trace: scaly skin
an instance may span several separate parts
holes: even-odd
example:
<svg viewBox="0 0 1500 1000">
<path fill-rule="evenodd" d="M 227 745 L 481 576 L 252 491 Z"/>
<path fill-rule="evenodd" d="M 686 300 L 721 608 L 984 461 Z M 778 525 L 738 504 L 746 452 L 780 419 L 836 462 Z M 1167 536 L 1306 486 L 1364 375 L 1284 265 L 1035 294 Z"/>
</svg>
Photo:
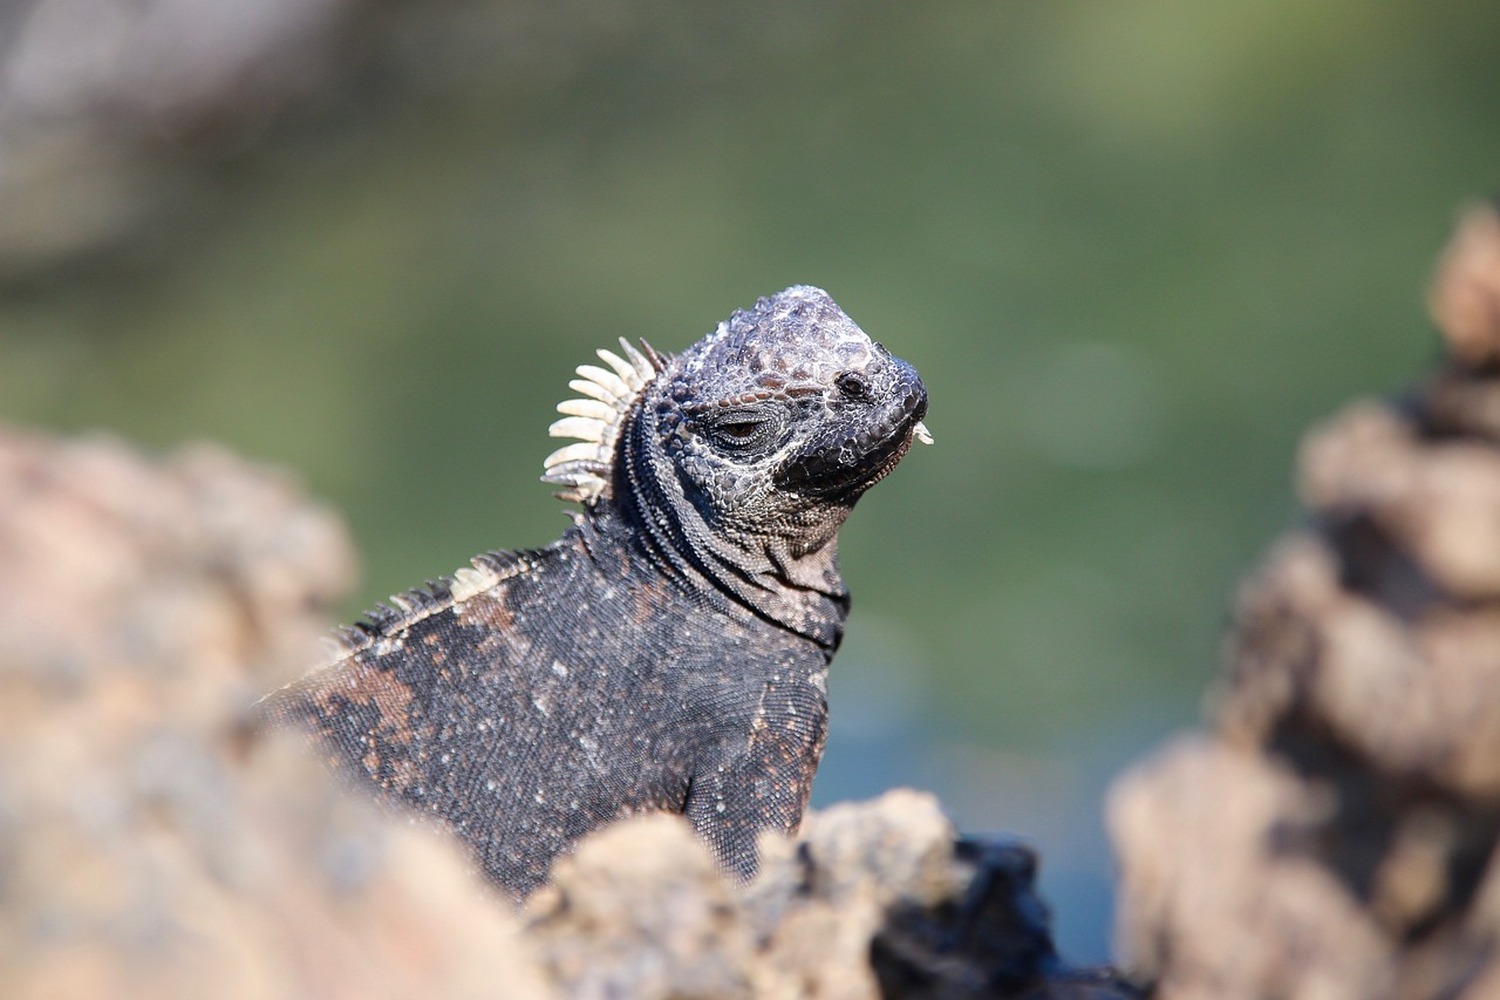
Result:
<svg viewBox="0 0 1500 1000">
<path fill-rule="evenodd" d="M 915 371 L 868 338 L 821 290 L 800 285 L 756 303 L 674 358 L 627 348 L 625 360 L 602 353 L 621 377 L 586 366 L 574 386 L 591 398 L 566 404 L 553 432 L 585 439 L 549 457 L 547 478 L 583 505 L 571 530 L 543 550 L 483 555 L 453 578 L 401 596 L 349 631 L 334 662 L 261 702 L 267 721 L 308 725 L 337 767 L 390 800 L 433 814 L 468 844 L 490 877 L 519 897 L 543 882 L 554 858 L 587 832 L 624 815 L 659 810 L 685 813 L 725 868 L 747 879 L 756 869 L 755 837 L 761 830 L 796 831 L 826 735 L 826 677 L 849 607 L 836 559 L 836 532 L 860 495 L 892 469 L 921 428 L 927 395 Z"/>
</svg>

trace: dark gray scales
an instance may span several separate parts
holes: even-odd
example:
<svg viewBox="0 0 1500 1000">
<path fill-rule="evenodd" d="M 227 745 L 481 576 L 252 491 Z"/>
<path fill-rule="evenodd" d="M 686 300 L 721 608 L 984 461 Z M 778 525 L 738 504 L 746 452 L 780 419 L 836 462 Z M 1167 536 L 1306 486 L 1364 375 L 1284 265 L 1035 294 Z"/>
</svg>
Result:
<svg viewBox="0 0 1500 1000">
<path fill-rule="evenodd" d="M 859 496 L 893 468 L 915 437 L 925 438 L 926 393 L 914 369 L 869 339 L 822 290 L 800 285 L 757 302 L 675 357 L 632 348 L 599 354 L 609 367 L 582 366 L 552 434 L 581 439 L 548 457 L 546 479 L 583 507 L 562 539 L 537 551 L 483 555 L 452 578 L 400 596 L 345 633 L 334 662 L 262 701 L 266 720 L 309 726 L 337 767 L 381 796 L 431 814 L 465 840 L 492 879 L 519 897 L 543 882 L 554 858 L 590 830 L 629 814 L 661 810 L 685 813 L 725 868 L 747 878 L 756 870 L 755 836 L 762 830 L 796 831 L 826 737 L 826 670 L 841 637 L 849 601 L 836 561 L 836 532 Z"/>
</svg>

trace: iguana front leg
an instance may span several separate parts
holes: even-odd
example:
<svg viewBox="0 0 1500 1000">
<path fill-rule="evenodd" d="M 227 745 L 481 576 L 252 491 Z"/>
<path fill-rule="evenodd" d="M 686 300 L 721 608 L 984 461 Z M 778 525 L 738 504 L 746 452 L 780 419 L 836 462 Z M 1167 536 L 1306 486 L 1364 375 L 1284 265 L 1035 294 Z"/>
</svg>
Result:
<svg viewBox="0 0 1500 1000">
<path fill-rule="evenodd" d="M 729 737 L 715 744 L 716 751 L 702 757 L 691 778 L 684 811 L 699 835 L 711 845 L 721 867 L 748 882 L 757 872 L 756 837 L 767 828 L 791 836 L 798 830 L 826 739 L 826 701 L 821 697 L 796 697 L 768 686 L 749 722 L 747 731 L 744 720 L 725 724 Z"/>
</svg>

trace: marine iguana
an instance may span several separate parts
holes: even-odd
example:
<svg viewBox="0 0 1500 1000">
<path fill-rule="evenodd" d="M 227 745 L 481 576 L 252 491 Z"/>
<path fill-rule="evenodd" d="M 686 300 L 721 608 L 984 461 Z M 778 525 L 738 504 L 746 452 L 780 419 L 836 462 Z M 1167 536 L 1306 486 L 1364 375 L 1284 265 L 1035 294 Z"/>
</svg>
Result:
<svg viewBox="0 0 1500 1000">
<path fill-rule="evenodd" d="M 756 302 L 676 357 L 620 341 L 623 353 L 597 352 L 609 368 L 582 365 L 550 434 L 581 439 L 548 456 L 543 478 L 582 507 L 561 540 L 535 551 L 484 553 L 451 577 L 400 595 L 340 633 L 332 663 L 262 700 L 263 721 L 308 725 L 336 767 L 385 798 L 434 815 L 470 846 L 487 875 L 518 898 L 542 883 L 554 858 L 591 830 L 628 814 L 664 810 L 685 814 L 725 869 L 747 879 L 757 870 L 755 838 L 761 830 L 796 831 L 826 738 L 826 671 L 840 640 L 850 601 L 836 562 L 836 534 L 858 497 L 890 472 L 915 438 L 925 440 L 926 393 L 916 371 L 867 336 L 820 288 L 797 286 Z"/>
</svg>

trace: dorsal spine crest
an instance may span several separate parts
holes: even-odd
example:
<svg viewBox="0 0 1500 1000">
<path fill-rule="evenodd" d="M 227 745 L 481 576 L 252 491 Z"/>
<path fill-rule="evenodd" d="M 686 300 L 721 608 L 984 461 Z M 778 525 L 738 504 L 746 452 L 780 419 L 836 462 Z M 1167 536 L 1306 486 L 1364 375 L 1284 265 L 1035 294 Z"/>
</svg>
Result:
<svg viewBox="0 0 1500 1000">
<path fill-rule="evenodd" d="M 362 620 L 348 626 L 341 626 L 323 640 L 330 665 L 370 648 L 380 641 L 397 635 L 425 618 L 464 602 L 509 578 L 528 571 L 530 563 L 525 552 L 494 551 L 474 557 L 470 566 L 460 568 L 452 575 L 427 582 L 425 587 L 414 588 L 391 596 L 368 611 Z"/>
<path fill-rule="evenodd" d="M 543 481 L 563 487 L 556 495 L 560 499 L 591 505 L 609 496 L 615 449 L 623 421 L 643 391 L 670 362 L 670 356 L 658 352 L 642 339 L 640 350 L 620 337 L 621 355 L 604 348 L 595 352 L 608 368 L 586 363 L 576 369 L 577 378 L 568 385 L 581 396 L 558 403 L 557 410 L 564 416 L 549 426 L 549 437 L 574 438 L 577 442 L 558 449 L 545 459 Z"/>
</svg>

